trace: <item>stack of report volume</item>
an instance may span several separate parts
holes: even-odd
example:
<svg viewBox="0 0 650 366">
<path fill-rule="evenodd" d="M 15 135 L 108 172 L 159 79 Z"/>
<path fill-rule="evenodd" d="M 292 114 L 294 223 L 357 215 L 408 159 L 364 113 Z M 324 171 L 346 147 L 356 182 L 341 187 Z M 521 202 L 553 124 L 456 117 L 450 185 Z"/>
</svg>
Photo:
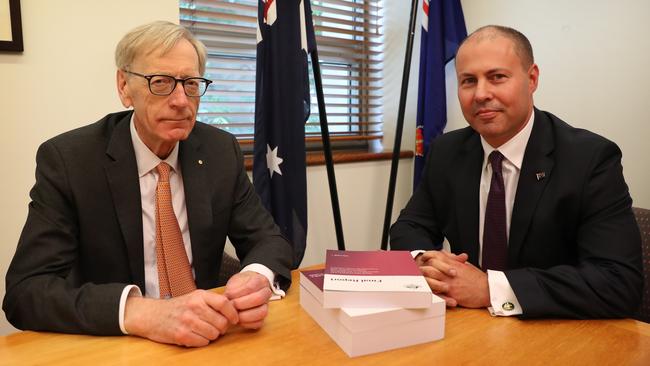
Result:
<svg viewBox="0 0 650 366">
<path fill-rule="evenodd" d="M 328 250 L 325 269 L 301 271 L 300 276 L 300 303 L 303 308 L 339 346 L 348 356 L 354 357 L 438 340 L 444 338 L 445 311 L 445 301 L 432 293 L 409 252 L 393 251 L 342 251 Z"/>
</svg>

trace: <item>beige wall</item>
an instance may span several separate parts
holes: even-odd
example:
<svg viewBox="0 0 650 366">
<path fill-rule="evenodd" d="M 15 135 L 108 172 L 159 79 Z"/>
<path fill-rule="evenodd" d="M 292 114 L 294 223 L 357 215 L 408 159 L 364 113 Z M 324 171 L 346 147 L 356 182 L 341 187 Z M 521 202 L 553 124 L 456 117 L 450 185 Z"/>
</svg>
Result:
<svg viewBox="0 0 650 366">
<path fill-rule="evenodd" d="M 380 248 L 382 230 L 390 170 L 390 161 L 355 163 L 337 165 L 335 171 L 336 175 L 346 249 L 357 250 L 375 250 Z M 308 186 L 308 224 L 307 251 L 302 265 L 310 265 L 324 262 L 325 249 L 337 249 L 337 245 L 325 166 L 309 167 L 307 176 Z M 393 217 L 397 217 L 400 209 L 406 204 L 411 192 L 411 182 L 412 160 L 401 160 L 393 211 Z"/>
</svg>

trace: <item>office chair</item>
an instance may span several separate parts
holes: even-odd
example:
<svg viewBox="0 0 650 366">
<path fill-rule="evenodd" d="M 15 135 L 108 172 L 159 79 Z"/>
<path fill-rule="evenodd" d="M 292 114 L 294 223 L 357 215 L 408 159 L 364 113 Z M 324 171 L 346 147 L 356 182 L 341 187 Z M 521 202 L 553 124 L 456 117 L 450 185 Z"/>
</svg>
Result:
<svg viewBox="0 0 650 366">
<path fill-rule="evenodd" d="M 218 279 L 218 286 L 225 286 L 229 278 L 240 271 L 241 267 L 240 261 L 236 258 L 235 258 L 224 252 L 223 255 L 222 262 Z"/>
<path fill-rule="evenodd" d="M 641 305 L 635 317 L 637 319 L 645 322 L 650 323 L 650 210 L 641 208 L 633 207 L 633 211 L 635 216 L 641 233 L 642 243 L 642 255 L 643 265 L 644 285 L 642 301 Z"/>
</svg>

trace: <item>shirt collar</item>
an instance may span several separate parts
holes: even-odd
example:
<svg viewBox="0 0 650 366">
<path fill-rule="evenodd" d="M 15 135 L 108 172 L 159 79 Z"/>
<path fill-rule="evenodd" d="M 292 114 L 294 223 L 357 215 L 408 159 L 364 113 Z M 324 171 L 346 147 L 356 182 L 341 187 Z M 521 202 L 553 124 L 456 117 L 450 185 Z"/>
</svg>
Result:
<svg viewBox="0 0 650 366">
<path fill-rule="evenodd" d="M 524 128 L 513 137 L 505 143 L 497 148 L 492 147 L 481 135 L 481 142 L 484 152 L 484 157 L 483 166 L 485 167 L 488 163 L 488 157 L 492 151 L 497 150 L 501 152 L 507 160 L 515 166 L 520 171 L 523 160 L 526 147 L 531 134 L 534 121 L 534 109 L 529 119 Z"/>
<path fill-rule="evenodd" d="M 134 113 L 131 118 L 130 125 L 131 138 L 134 148 L 139 177 L 142 177 L 158 166 L 163 161 L 170 165 L 173 171 L 178 172 L 180 171 L 178 161 L 178 155 L 179 145 L 178 141 L 167 158 L 163 160 L 153 153 L 144 143 L 139 136 L 135 128 L 134 119 Z"/>
</svg>

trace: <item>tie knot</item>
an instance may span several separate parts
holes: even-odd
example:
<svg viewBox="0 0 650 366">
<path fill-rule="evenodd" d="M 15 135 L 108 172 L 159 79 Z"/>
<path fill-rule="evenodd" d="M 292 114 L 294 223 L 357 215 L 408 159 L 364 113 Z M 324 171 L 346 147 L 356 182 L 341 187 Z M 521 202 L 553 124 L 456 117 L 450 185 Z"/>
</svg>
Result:
<svg viewBox="0 0 650 366">
<path fill-rule="evenodd" d="M 166 163 L 165 162 L 161 162 L 157 167 L 157 168 L 159 175 L 159 181 L 164 182 L 168 182 L 169 180 L 169 175 L 171 167 Z"/>
<path fill-rule="evenodd" d="M 488 161 L 490 162 L 493 171 L 496 172 L 500 173 L 502 170 L 502 162 L 504 159 L 504 157 L 499 151 L 495 150 L 488 156 Z"/>
</svg>

